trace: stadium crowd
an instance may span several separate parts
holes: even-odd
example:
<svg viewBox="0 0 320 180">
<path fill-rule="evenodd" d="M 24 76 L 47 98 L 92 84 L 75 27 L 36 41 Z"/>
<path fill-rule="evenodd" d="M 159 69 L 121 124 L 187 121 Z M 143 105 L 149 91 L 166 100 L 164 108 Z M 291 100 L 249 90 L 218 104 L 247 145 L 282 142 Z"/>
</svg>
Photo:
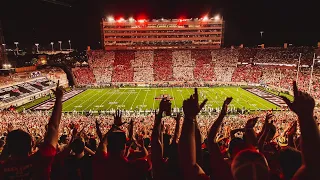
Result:
<svg viewBox="0 0 320 180">
<path fill-rule="evenodd" d="M 313 56 L 315 50 L 309 47 L 290 47 L 286 48 L 252 48 L 205 50 L 165 50 L 143 51 L 88 51 L 90 70 L 80 71 L 78 73 L 94 74 L 94 78 L 83 78 L 87 81 L 91 81 L 87 84 L 92 84 L 96 81 L 98 85 L 115 82 L 150 82 L 154 81 L 158 82 L 165 81 L 205 81 L 228 82 L 263 83 L 286 89 L 290 89 L 290 81 L 295 80 L 296 74 L 296 66 L 301 52 L 301 65 L 311 65 Z M 303 90 L 307 90 L 309 85 L 310 67 L 303 71 L 299 75 L 298 83 Z M 310 93 L 317 96 L 318 92 L 319 70 L 315 68 L 313 79 L 314 91 Z M 81 83 L 82 75 L 75 78 L 79 78 Z M 240 64 L 242 63 L 248 64 L 245 66 Z M 282 66 L 287 64 L 291 66 Z"/>
<path fill-rule="evenodd" d="M 183 116 L 178 113 L 176 117 L 164 116 L 170 112 L 171 104 L 169 100 L 163 98 L 159 106 L 159 110 L 148 116 L 126 115 L 117 110 L 113 116 L 99 115 L 95 116 L 91 115 L 85 116 L 74 113 L 70 114 L 62 114 L 62 99 L 64 90 L 58 85 L 54 92 L 56 99 L 54 107 L 52 112 L 38 112 L 18 113 L 5 111 L 1 112 L 0 135 L 0 179 L 191 179 L 235 179 L 239 180 L 250 179 L 319 179 L 319 158 L 318 154 L 320 149 L 319 124 L 319 111 L 315 109 L 315 101 L 311 96 L 299 90 L 295 82 L 293 83 L 294 101 L 283 98 L 291 110 L 275 112 L 259 112 L 243 115 L 229 115 L 228 106 L 232 100 L 231 96 L 225 100 L 217 116 L 204 116 L 199 114 L 206 104 L 206 100 L 199 104 L 197 91 L 183 102 Z"/>
</svg>

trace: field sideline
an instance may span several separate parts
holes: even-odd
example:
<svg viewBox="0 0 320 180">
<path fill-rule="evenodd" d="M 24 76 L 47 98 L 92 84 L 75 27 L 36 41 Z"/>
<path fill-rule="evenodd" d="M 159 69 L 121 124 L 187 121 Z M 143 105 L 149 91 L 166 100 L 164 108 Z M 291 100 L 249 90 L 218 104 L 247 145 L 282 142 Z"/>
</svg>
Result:
<svg viewBox="0 0 320 180">
<path fill-rule="evenodd" d="M 89 89 L 63 103 L 63 112 L 80 111 L 97 111 L 99 110 L 108 111 L 112 109 L 141 110 L 157 109 L 160 101 L 156 98 L 160 98 L 163 95 L 168 95 L 173 98 L 172 101 L 172 108 L 181 108 L 183 100 L 188 98 L 194 91 L 193 88 L 121 88 L 117 89 L 109 88 L 103 89 Z M 212 88 L 199 88 L 199 97 L 201 101 L 205 98 L 209 100 L 206 106 L 214 108 L 221 106 L 225 98 L 230 96 L 234 98 L 230 106 L 233 107 L 242 109 L 243 108 L 250 110 L 266 110 L 277 109 L 279 107 L 239 87 L 214 87 Z"/>
</svg>

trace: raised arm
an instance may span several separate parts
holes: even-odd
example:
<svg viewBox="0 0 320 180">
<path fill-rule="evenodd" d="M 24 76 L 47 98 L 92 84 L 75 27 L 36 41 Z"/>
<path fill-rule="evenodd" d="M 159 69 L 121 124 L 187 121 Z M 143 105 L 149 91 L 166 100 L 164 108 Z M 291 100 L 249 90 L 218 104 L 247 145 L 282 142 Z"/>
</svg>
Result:
<svg viewBox="0 0 320 180">
<path fill-rule="evenodd" d="M 58 139 L 59 127 L 61 118 L 62 110 L 62 99 L 64 90 L 63 88 L 59 86 L 59 80 L 57 84 L 56 90 L 52 90 L 55 95 L 56 99 L 55 103 L 50 120 L 49 120 L 47 132 L 44 139 L 44 142 L 53 146 L 54 147 L 56 147 L 58 143 Z"/>
<path fill-rule="evenodd" d="M 211 172 L 211 176 L 217 178 L 215 179 L 220 179 L 231 180 L 232 176 L 230 168 L 226 162 L 224 160 L 223 156 L 220 151 L 218 144 L 215 142 L 216 136 L 218 132 L 224 117 L 226 116 L 228 106 L 232 100 L 231 96 L 225 100 L 223 104 L 222 109 L 217 119 L 213 124 L 210 129 L 208 139 L 208 144 L 210 155 Z"/>
<path fill-rule="evenodd" d="M 297 87 L 296 82 L 293 82 L 294 97 L 294 101 L 292 102 L 285 97 L 282 97 L 290 109 L 297 114 L 299 122 L 301 134 L 301 146 L 303 161 L 303 165 L 295 175 L 298 179 L 302 179 L 306 177 L 314 179 L 320 179 L 320 165 L 319 167 L 320 158 L 319 154 L 320 150 L 320 139 L 318 127 L 313 117 L 315 102 L 313 98 L 309 94 L 299 91 Z"/>
<path fill-rule="evenodd" d="M 204 175 L 204 174 L 203 170 L 199 166 L 196 161 L 196 148 L 195 129 L 196 117 L 197 115 L 207 102 L 207 99 L 205 100 L 199 105 L 198 98 L 198 93 L 196 87 L 195 89 L 195 93 L 188 99 L 183 101 L 183 109 L 185 116 L 180 139 L 179 142 L 179 159 L 181 167 L 183 171 L 184 177 L 186 179 L 197 179 L 200 175 Z"/>
<path fill-rule="evenodd" d="M 166 106 L 168 106 L 170 102 L 167 101 L 167 99 L 162 99 L 159 106 L 159 110 L 158 115 L 155 110 L 155 119 L 151 137 L 151 148 L 152 152 L 151 154 L 152 164 L 154 176 L 155 179 L 161 179 L 163 162 L 163 145 L 161 140 L 162 138 L 162 132 L 161 127 L 162 115 L 166 108 Z"/>
<path fill-rule="evenodd" d="M 288 139 L 288 146 L 295 148 L 294 137 L 296 135 L 297 127 L 297 121 L 295 121 L 290 127 L 290 128 L 287 133 Z"/>
<path fill-rule="evenodd" d="M 103 136 L 101 131 L 100 128 L 101 123 L 98 122 L 98 120 L 95 121 L 96 133 L 99 138 L 100 142 L 103 141 Z"/>
<path fill-rule="evenodd" d="M 175 121 L 176 121 L 174 134 L 172 142 L 173 143 L 177 144 L 180 132 L 180 126 L 181 114 L 179 113 L 178 113 L 176 118 L 175 116 Z"/>
<path fill-rule="evenodd" d="M 246 144 L 254 146 L 256 146 L 258 141 L 257 138 L 256 134 L 254 130 L 255 129 L 253 129 L 257 122 L 258 118 L 259 117 L 254 117 L 256 118 L 249 119 L 246 124 L 245 127 L 245 132 L 244 137 L 245 135 L 245 140 Z"/>
</svg>

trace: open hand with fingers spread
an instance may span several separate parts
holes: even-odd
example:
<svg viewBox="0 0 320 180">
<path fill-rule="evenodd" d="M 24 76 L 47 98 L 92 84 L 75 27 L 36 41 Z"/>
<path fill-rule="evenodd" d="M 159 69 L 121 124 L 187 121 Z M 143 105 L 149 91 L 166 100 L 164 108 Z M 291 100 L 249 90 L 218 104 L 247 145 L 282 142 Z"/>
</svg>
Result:
<svg viewBox="0 0 320 180">
<path fill-rule="evenodd" d="M 313 98 L 308 94 L 299 90 L 298 89 L 296 82 L 294 80 L 293 85 L 294 97 L 294 101 L 292 102 L 287 98 L 283 96 L 282 97 L 283 100 L 285 101 L 289 108 L 299 116 L 302 117 L 312 117 L 315 105 L 315 102 Z"/>
<path fill-rule="evenodd" d="M 118 127 L 123 125 L 124 123 L 122 121 L 122 112 L 119 110 L 118 109 L 114 115 L 114 125 L 118 126 Z"/>
<path fill-rule="evenodd" d="M 186 118 L 195 119 L 197 115 L 205 105 L 208 100 L 206 98 L 199 106 L 198 91 L 196 87 L 195 89 L 195 93 L 192 95 L 191 95 L 189 99 L 185 100 L 184 99 L 183 106 L 183 110 Z"/>
</svg>

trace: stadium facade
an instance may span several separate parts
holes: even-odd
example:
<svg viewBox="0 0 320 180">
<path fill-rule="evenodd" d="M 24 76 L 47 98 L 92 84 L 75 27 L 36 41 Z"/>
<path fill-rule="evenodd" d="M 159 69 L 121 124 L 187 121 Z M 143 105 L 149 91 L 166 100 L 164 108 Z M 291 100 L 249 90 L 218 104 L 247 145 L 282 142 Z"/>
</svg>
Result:
<svg viewBox="0 0 320 180">
<path fill-rule="evenodd" d="M 151 20 L 141 19 L 136 20 L 132 18 L 126 19 L 123 18 L 115 19 L 111 17 L 103 18 L 101 22 L 101 31 L 102 43 L 105 50 L 134 50 L 157 49 L 215 49 L 220 48 L 223 43 L 224 27 L 224 20 L 218 16 L 211 18 L 206 16 L 202 18 L 182 19 L 155 19 Z"/>
</svg>

